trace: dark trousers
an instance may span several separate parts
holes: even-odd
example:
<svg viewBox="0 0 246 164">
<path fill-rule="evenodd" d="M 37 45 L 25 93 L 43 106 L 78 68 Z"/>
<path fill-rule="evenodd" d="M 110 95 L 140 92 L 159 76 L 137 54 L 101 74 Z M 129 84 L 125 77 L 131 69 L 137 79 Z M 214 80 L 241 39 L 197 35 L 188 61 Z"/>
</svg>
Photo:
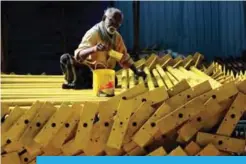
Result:
<svg viewBox="0 0 246 164">
<path fill-rule="evenodd" d="M 87 66 L 82 64 L 77 64 L 73 57 L 69 54 L 63 54 L 60 59 L 60 63 L 61 69 L 63 73 L 65 76 L 65 80 L 66 80 L 68 84 L 72 84 L 73 85 L 77 88 L 84 89 L 88 89 L 92 88 L 92 73 L 91 69 Z"/>
<path fill-rule="evenodd" d="M 60 66 L 62 71 L 65 76 L 65 79 L 70 87 L 67 88 L 82 89 L 90 89 L 94 86 L 92 86 L 93 82 L 93 73 L 90 68 L 86 65 L 78 63 L 75 60 L 70 54 L 66 53 L 67 54 L 63 54 L 60 59 Z M 115 84 L 117 87 L 117 79 L 115 76 Z M 62 87 L 65 88 L 67 87 Z"/>
</svg>

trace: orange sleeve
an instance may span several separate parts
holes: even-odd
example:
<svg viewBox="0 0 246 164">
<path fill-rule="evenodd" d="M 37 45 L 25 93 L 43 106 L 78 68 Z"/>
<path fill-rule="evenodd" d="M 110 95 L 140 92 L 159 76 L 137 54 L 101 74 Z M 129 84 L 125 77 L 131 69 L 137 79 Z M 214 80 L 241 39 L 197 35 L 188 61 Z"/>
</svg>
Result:
<svg viewBox="0 0 246 164">
<path fill-rule="evenodd" d="M 121 53 L 125 55 L 124 56 L 122 60 L 122 61 L 119 62 L 120 65 L 124 68 L 129 68 L 133 63 L 134 65 L 134 62 L 131 57 L 127 52 L 127 49 L 124 43 L 122 36 L 119 34 L 116 46 L 116 51 L 117 51 Z"/>
</svg>

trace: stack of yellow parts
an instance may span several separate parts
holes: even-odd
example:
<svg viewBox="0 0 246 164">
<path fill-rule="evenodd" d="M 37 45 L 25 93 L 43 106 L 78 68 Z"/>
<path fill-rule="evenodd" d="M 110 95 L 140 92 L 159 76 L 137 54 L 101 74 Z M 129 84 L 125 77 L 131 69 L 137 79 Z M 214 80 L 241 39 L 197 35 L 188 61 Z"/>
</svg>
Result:
<svg viewBox="0 0 246 164">
<path fill-rule="evenodd" d="M 60 75 L 60 76 L 36 75 L 1 75 L 1 102 L 7 104 L 11 106 L 17 105 L 24 106 L 31 106 L 34 102 L 38 100 L 42 102 L 49 101 L 56 105 L 59 105 L 64 102 L 80 102 L 82 103 L 86 101 L 104 101 L 109 98 L 97 98 L 91 89 L 85 90 L 65 90 L 60 87 L 64 81 L 64 77 Z M 116 88 L 116 94 L 119 94 L 120 90 Z"/>
<path fill-rule="evenodd" d="M 184 59 L 180 58 L 173 59 L 169 54 L 159 57 L 153 54 L 147 61 L 139 61 L 138 68 L 143 70 L 147 75 L 146 81 L 140 78 L 136 79 L 133 72 L 128 70 L 120 70 L 117 75 L 122 79 L 120 85 L 122 89 L 113 98 L 98 98 L 91 96 L 92 90 L 77 91 L 73 90 L 64 91 L 59 88 L 64 78 L 58 76 L 28 77 L 24 76 L 2 75 L 2 86 L 1 115 L 3 123 L 1 125 L 1 134 L 2 162 L 10 164 L 36 164 L 36 156 L 45 156 L 49 155 L 56 156 L 72 156 L 116 155 L 137 156 L 141 155 L 152 156 L 217 156 L 232 155 L 236 153 L 241 154 L 245 152 L 246 139 L 232 135 L 239 120 L 246 111 L 246 75 L 241 74 L 229 79 L 233 75 L 225 73 L 219 76 L 219 71 L 223 72 L 219 65 L 214 63 L 207 68 L 201 65 L 202 54 L 197 53 Z"/>
</svg>

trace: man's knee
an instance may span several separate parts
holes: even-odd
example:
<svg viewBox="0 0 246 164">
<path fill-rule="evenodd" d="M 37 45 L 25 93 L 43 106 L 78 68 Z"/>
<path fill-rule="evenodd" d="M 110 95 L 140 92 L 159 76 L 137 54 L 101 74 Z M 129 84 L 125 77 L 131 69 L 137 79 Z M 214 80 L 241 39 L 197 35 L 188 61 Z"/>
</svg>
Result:
<svg viewBox="0 0 246 164">
<path fill-rule="evenodd" d="M 66 53 L 67 54 L 63 54 L 60 58 L 60 63 L 66 65 L 70 63 L 71 59 L 71 58 L 70 54 Z"/>
</svg>

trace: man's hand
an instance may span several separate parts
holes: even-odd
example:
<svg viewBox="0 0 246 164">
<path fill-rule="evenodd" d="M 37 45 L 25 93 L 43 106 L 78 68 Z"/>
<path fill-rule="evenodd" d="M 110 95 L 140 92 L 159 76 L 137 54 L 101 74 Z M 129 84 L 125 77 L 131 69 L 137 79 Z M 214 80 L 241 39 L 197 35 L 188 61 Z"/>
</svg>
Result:
<svg viewBox="0 0 246 164">
<path fill-rule="evenodd" d="M 130 67 L 130 68 L 134 73 L 135 75 L 139 77 L 139 76 L 143 77 L 144 81 L 145 80 L 147 76 L 145 72 L 141 70 L 138 70 L 133 63 Z"/>
<path fill-rule="evenodd" d="M 98 43 L 94 48 L 94 52 L 103 51 L 107 51 L 108 49 L 108 48 L 105 44 L 101 43 Z"/>
<path fill-rule="evenodd" d="M 98 44 L 89 48 L 81 50 L 79 52 L 76 56 L 76 60 L 81 62 L 85 60 L 90 54 L 100 51 L 104 51 L 108 50 L 108 46 L 106 46 L 106 45 L 102 43 L 98 43 Z"/>
</svg>

